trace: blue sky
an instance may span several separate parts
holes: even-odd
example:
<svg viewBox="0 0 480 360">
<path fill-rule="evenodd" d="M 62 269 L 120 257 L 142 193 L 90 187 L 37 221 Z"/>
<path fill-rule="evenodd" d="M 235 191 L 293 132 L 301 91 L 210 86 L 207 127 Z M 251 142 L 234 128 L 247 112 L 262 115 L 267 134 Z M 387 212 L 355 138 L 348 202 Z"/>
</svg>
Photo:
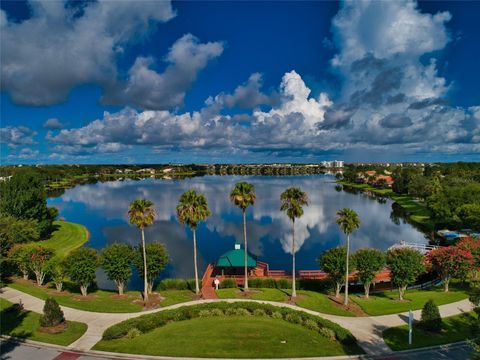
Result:
<svg viewBox="0 0 480 360">
<path fill-rule="evenodd" d="M 312 162 L 328 159 L 342 159 L 349 161 L 478 161 L 480 157 L 480 78 L 476 63 L 480 57 L 478 21 L 480 2 L 357 1 L 353 2 L 188 2 L 147 1 L 115 3 L 111 1 L 81 2 L 37 2 L 5 1 L 1 4 L 1 163 L 101 163 L 282 162 L 287 161 Z"/>
</svg>

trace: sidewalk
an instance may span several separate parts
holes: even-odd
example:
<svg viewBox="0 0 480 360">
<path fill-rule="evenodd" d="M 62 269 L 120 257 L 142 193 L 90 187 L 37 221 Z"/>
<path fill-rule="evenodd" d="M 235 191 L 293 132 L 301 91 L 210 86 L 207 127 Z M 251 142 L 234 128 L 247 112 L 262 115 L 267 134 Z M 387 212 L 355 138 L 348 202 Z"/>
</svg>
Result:
<svg viewBox="0 0 480 360">
<path fill-rule="evenodd" d="M 321 317 L 336 323 L 347 329 L 356 337 L 359 344 L 368 355 L 384 355 L 392 352 L 383 340 L 382 333 L 386 328 L 404 325 L 408 320 L 408 312 L 397 314 L 366 317 L 346 317 L 320 313 L 291 304 L 267 301 L 244 299 L 212 299 L 210 300 L 198 300 L 181 303 L 162 308 L 147 311 L 132 313 L 102 313 L 85 311 L 61 306 L 67 320 L 79 321 L 87 324 L 88 328 L 84 335 L 76 341 L 68 346 L 69 349 L 83 351 L 90 350 L 102 337 L 103 332 L 109 327 L 119 322 L 146 314 L 192 305 L 211 302 L 244 302 L 248 301 L 268 304 L 280 307 L 286 307 Z M 42 313 L 44 304 L 43 300 L 14 289 L 6 287 L 0 290 L 0 297 L 17 304 L 21 299 L 25 309 Z M 440 313 L 442 317 L 455 315 L 472 310 L 472 305 L 468 299 L 457 302 L 439 306 Z M 420 320 L 421 310 L 413 311 L 415 319 Z"/>
</svg>

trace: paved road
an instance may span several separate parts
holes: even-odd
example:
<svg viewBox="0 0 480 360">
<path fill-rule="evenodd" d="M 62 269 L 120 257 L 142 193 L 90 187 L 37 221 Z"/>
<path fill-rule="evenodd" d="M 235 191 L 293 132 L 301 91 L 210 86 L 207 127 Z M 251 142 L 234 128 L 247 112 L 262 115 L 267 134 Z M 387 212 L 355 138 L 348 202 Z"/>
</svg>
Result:
<svg viewBox="0 0 480 360">
<path fill-rule="evenodd" d="M 338 316 L 320 313 L 290 304 L 267 301 L 236 299 L 221 299 L 219 300 L 197 300 L 139 313 L 103 313 L 84 311 L 61 306 L 66 319 L 83 322 L 89 325 L 86 333 L 76 341 L 67 347 L 71 350 L 77 350 L 84 351 L 89 350 L 100 340 L 105 329 L 118 322 L 144 314 L 191 305 L 220 301 L 230 302 L 249 301 L 263 303 L 281 307 L 286 307 L 318 316 L 334 322 L 347 329 L 356 337 L 359 344 L 370 356 L 387 354 L 391 351 L 384 341 L 382 335 L 384 329 L 405 324 L 408 318 L 408 313 L 404 313 L 380 316 L 362 317 L 350 317 Z M 41 313 L 45 301 L 14 289 L 6 287 L 1 289 L 0 296 L 12 302 L 18 303 L 21 299 L 25 309 Z M 445 317 L 472 310 L 472 304 L 466 299 L 458 302 L 439 306 L 441 316 Z M 420 319 L 421 310 L 413 311 L 415 319 Z"/>
<path fill-rule="evenodd" d="M 0 360 L 28 360 L 32 359 L 39 360 L 92 360 L 119 359 L 126 360 L 125 356 L 121 358 L 109 357 L 100 357 L 93 355 L 87 355 L 72 351 L 63 351 L 59 349 L 23 343 L 22 344 L 6 341 L 8 342 L 2 342 Z M 433 349 L 413 351 L 402 353 L 398 353 L 381 357 L 376 357 L 364 356 L 357 358 L 363 360 L 405 360 L 410 359 L 433 360 L 463 360 L 468 359 L 471 352 L 470 346 L 463 344 L 456 344 L 456 345 L 440 347 Z M 332 359 L 330 356 L 324 359 Z"/>
</svg>

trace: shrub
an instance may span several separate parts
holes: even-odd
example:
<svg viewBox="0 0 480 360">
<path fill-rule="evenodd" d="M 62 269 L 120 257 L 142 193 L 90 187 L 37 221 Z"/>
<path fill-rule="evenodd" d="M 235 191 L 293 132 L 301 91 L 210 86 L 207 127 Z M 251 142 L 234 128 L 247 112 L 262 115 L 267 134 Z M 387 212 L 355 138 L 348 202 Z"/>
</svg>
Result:
<svg viewBox="0 0 480 360">
<path fill-rule="evenodd" d="M 234 308 L 229 308 L 225 311 L 225 315 L 229 316 L 236 315 L 236 309 Z"/>
<path fill-rule="evenodd" d="M 220 283 L 220 288 L 224 289 L 225 288 L 236 288 L 237 286 L 236 281 L 233 279 L 228 278 L 224 280 Z"/>
<path fill-rule="evenodd" d="M 323 327 L 319 329 L 319 334 L 324 337 L 330 340 L 335 340 L 336 336 L 335 332 L 331 329 L 324 327 Z"/>
<path fill-rule="evenodd" d="M 442 325 L 442 320 L 439 311 L 438 307 L 433 300 L 428 300 L 425 304 L 422 310 L 421 316 L 421 320 L 420 324 L 422 328 L 428 331 L 437 332 L 441 331 Z"/>
<path fill-rule="evenodd" d="M 261 288 L 262 286 L 262 279 L 260 278 L 252 278 L 248 280 L 249 287 L 254 288 Z"/>
<path fill-rule="evenodd" d="M 267 278 L 268 279 L 263 279 L 263 282 L 262 287 L 267 288 L 277 288 L 277 283 L 275 279 Z"/>
<path fill-rule="evenodd" d="M 57 302 L 52 298 L 47 298 L 43 310 L 43 315 L 40 320 L 40 325 L 43 327 L 53 327 L 65 322 L 64 316 L 63 312 Z"/>
<path fill-rule="evenodd" d="M 142 334 L 140 330 L 136 328 L 133 328 L 129 330 L 126 336 L 129 339 L 133 339 L 141 335 Z"/>
<path fill-rule="evenodd" d="M 306 328 L 311 329 L 309 330 L 318 331 L 319 329 L 319 327 L 316 321 L 310 319 L 306 319 L 303 324 Z"/>
<path fill-rule="evenodd" d="M 279 279 L 277 282 L 277 288 L 282 289 L 290 289 L 292 286 L 291 281 L 290 281 L 286 279 Z M 300 284 L 300 278 L 299 280 L 299 286 Z"/>
<path fill-rule="evenodd" d="M 281 313 L 277 311 L 276 311 L 272 313 L 271 316 L 272 318 L 277 319 L 283 319 L 283 317 L 282 313 Z"/>
<path fill-rule="evenodd" d="M 267 315 L 265 310 L 263 309 L 256 309 L 253 311 L 253 315 L 256 316 L 265 316 Z"/>
<path fill-rule="evenodd" d="M 224 312 L 220 309 L 212 309 L 211 311 L 211 315 L 214 316 L 223 316 L 224 314 Z"/>
<path fill-rule="evenodd" d="M 292 323 L 298 324 L 302 324 L 303 321 L 301 316 L 298 315 L 294 313 L 289 313 L 285 316 L 285 320 Z"/>
<path fill-rule="evenodd" d="M 187 281 L 188 280 L 180 279 L 165 279 L 161 281 L 160 282 L 157 287 L 157 290 L 161 291 L 170 290 L 185 290 L 189 289 L 189 285 Z"/>
<path fill-rule="evenodd" d="M 199 317 L 210 317 L 212 315 L 210 310 L 201 310 L 199 313 Z"/>
<path fill-rule="evenodd" d="M 238 308 L 237 310 L 236 308 L 236 311 L 235 315 L 240 316 L 247 316 L 251 315 L 250 311 L 249 311 L 246 309 L 242 308 Z"/>
</svg>

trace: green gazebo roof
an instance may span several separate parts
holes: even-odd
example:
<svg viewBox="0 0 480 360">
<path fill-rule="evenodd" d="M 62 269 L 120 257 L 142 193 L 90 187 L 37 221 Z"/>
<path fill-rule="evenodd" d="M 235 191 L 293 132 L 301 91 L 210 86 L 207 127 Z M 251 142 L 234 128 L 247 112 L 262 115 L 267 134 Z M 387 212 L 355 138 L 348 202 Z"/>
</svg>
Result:
<svg viewBox="0 0 480 360">
<path fill-rule="evenodd" d="M 230 251 L 220 256 L 216 263 L 216 267 L 244 267 L 244 250 L 240 248 L 235 249 Z M 256 259 L 250 254 L 247 254 L 247 267 L 256 267 L 257 263 Z"/>
</svg>

